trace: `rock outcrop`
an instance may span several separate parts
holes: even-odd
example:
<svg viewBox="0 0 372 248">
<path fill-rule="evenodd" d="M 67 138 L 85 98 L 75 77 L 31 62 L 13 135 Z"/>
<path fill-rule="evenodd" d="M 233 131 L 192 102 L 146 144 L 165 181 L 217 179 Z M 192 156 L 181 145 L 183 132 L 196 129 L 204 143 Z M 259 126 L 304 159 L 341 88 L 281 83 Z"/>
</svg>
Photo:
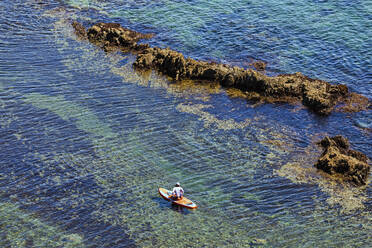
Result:
<svg viewBox="0 0 372 248">
<path fill-rule="evenodd" d="M 152 34 L 144 34 L 124 28 L 120 24 L 116 23 L 97 23 L 87 30 L 87 36 L 89 41 L 97 45 L 101 46 L 104 50 L 120 49 L 125 50 L 129 52 L 138 51 L 148 48 L 150 46 L 147 44 L 137 44 L 138 41 L 142 39 L 148 39 L 152 37 Z"/>
<path fill-rule="evenodd" d="M 352 150 L 350 149 L 350 145 L 347 139 L 342 136 L 336 136 L 334 137 L 326 137 L 321 140 L 319 144 L 324 150 L 322 154 L 315 165 L 315 167 L 322 170 L 331 175 L 337 176 L 357 186 L 365 185 L 367 181 L 370 170 L 370 166 L 368 163 L 368 159 L 366 155 L 358 151 Z"/>
<path fill-rule="evenodd" d="M 87 38 L 87 33 L 84 26 L 78 22 L 74 21 L 73 23 L 72 21 L 72 26 L 74 29 L 76 36 L 83 40 Z"/>
<path fill-rule="evenodd" d="M 324 81 L 309 78 L 299 73 L 270 77 L 254 70 L 228 66 L 223 64 L 211 63 L 201 61 L 197 61 L 190 58 L 185 58 L 181 53 L 168 49 L 156 48 L 148 48 L 143 50 L 139 53 L 134 65 L 137 69 L 155 69 L 177 80 L 186 79 L 203 80 L 219 82 L 225 87 L 234 87 L 242 90 L 259 94 L 263 99 L 270 98 L 279 101 L 300 101 L 306 106 L 318 113 L 326 115 L 330 113 L 338 103 L 344 101 L 349 94 L 347 86 L 343 85 L 332 85 Z"/>
<path fill-rule="evenodd" d="M 98 23 L 89 28 L 86 34 L 81 30 L 81 25 L 73 24 L 75 32 L 78 36 L 87 37 L 89 41 L 101 47 L 107 51 L 116 49 L 137 54 L 137 58 L 133 65 L 137 69 L 142 70 L 153 69 L 176 80 L 188 79 L 215 82 L 219 82 L 222 86 L 236 88 L 244 91 L 249 99 L 273 102 L 300 102 L 318 114 L 327 115 L 331 113 L 338 104 L 347 103 L 356 110 L 362 110 L 369 106 L 369 99 L 355 93 L 349 93 L 348 87 L 344 85 L 333 85 L 325 81 L 309 78 L 299 73 L 283 75 L 272 77 L 267 76 L 260 72 L 255 70 L 215 63 L 194 60 L 190 58 L 186 58 L 180 53 L 168 48 L 164 49 L 156 47 L 152 48 L 147 44 L 138 44 L 138 40 L 151 38 L 153 34 L 144 34 L 121 27 L 121 25 L 116 23 Z M 263 62 L 257 65 L 258 68 L 264 70 L 266 64 Z M 353 94 L 354 97 L 349 97 Z"/>
</svg>

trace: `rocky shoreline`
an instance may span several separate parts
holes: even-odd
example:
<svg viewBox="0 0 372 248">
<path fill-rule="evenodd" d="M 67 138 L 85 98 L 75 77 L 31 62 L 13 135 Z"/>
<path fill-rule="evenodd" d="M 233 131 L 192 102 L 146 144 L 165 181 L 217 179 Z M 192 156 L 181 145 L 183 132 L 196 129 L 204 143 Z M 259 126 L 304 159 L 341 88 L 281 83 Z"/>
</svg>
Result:
<svg viewBox="0 0 372 248">
<path fill-rule="evenodd" d="M 329 115 L 337 107 L 343 105 L 342 110 L 350 112 L 360 111 L 367 108 L 370 104 L 369 99 L 356 93 L 350 93 L 348 87 L 342 84 L 335 85 L 321 80 L 309 78 L 300 73 L 280 75 L 272 77 L 263 74 L 260 71 L 264 70 L 266 65 L 264 62 L 256 65 L 257 71 L 252 69 L 245 69 L 240 67 L 202 61 L 197 61 L 191 58 L 185 58 L 183 54 L 168 48 L 164 49 L 156 47 L 151 47 L 147 44 L 138 44 L 138 40 L 151 38 L 154 34 L 144 34 L 124 28 L 119 23 L 98 23 L 94 25 L 87 30 L 78 22 L 73 22 L 72 25 L 74 27 L 76 35 L 81 39 L 85 39 L 107 51 L 119 49 L 125 52 L 130 52 L 136 54 L 137 58 L 133 65 L 136 69 L 141 70 L 153 69 L 175 80 L 189 79 L 220 83 L 223 87 L 230 88 L 236 88 L 242 90 L 247 98 L 251 100 L 258 100 L 266 102 L 300 102 L 305 106 L 312 110 L 316 113 L 322 115 Z"/>
</svg>

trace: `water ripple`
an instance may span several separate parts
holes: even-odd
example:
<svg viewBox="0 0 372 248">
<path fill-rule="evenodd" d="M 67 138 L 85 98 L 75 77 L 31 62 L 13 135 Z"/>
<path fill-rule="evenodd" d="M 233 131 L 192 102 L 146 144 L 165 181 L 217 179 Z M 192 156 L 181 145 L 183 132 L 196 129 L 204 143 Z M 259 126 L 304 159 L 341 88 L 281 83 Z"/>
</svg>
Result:
<svg viewBox="0 0 372 248">
<path fill-rule="evenodd" d="M 326 243 L 332 246 L 352 244 L 362 248 L 368 241 L 370 215 L 362 210 L 369 207 L 370 190 L 345 190 L 344 194 L 313 175 L 311 160 L 316 152 L 305 150 L 317 133 L 345 133 L 359 150 L 368 152 L 370 142 L 359 128 L 345 129 L 356 121 L 368 122 L 368 115 L 362 113 L 353 120 L 334 115 L 327 118 L 318 117 L 295 106 L 283 105 L 256 105 L 241 99 L 231 97 L 224 89 L 188 82 L 172 83 L 154 73 L 149 76 L 137 75 L 131 67 L 133 56 L 120 54 L 108 54 L 87 43 L 76 41 L 67 19 L 80 18 L 90 24 L 101 18 L 112 21 L 112 16 L 136 29 L 158 31 L 151 45 L 171 46 L 192 57 L 243 64 L 247 57 L 267 59 L 272 70 L 290 72 L 299 68 L 322 77 L 340 79 L 364 93 L 371 89 L 353 82 L 361 79 L 369 82 L 365 59 L 369 55 L 364 36 L 353 29 L 357 24 L 355 10 L 365 19 L 365 14 L 357 4 L 354 10 L 342 7 L 341 12 L 332 7 L 333 3 L 276 2 L 208 1 L 71 1 L 51 1 L 45 7 L 34 1 L 4 1 L 0 3 L 0 46 L 0 58 L 0 198 L 0 227 L 8 226 L 0 230 L 0 246 L 18 245 L 58 247 L 71 245 L 93 247 L 168 247 L 175 243 L 196 246 L 207 244 L 213 247 L 277 246 L 281 247 L 304 246 L 311 247 Z M 171 188 L 175 181 L 181 181 L 187 195 L 199 205 L 197 212 L 176 208 L 160 198 L 155 189 L 160 186 Z M 349 215 L 342 212 L 347 197 L 359 205 Z M 352 14 L 350 24 L 341 25 L 344 13 Z M 341 32 L 347 32 L 357 37 L 353 39 Z M 336 26 L 342 31 L 333 31 Z"/>
</svg>

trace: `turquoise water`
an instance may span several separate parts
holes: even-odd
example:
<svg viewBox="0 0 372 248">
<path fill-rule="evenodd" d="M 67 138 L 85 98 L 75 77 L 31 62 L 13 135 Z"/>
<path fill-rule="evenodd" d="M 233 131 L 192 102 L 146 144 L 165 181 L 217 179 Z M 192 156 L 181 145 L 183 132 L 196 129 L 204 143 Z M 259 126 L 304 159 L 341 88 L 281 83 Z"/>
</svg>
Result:
<svg viewBox="0 0 372 248">
<path fill-rule="evenodd" d="M 74 1 L 66 1 L 74 6 L 95 7 L 110 18 L 117 18 L 123 22 L 140 29 L 152 31 L 157 35 L 154 39 L 154 44 L 164 47 L 168 46 L 195 58 L 216 60 L 231 63 L 243 64 L 250 59 L 259 59 L 269 62 L 269 71 L 283 73 L 291 73 L 299 71 L 309 76 L 335 82 L 350 84 L 358 82 L 354 89 L 367 94 L 371 94 L 370 86 L 372 78 L 370 69 L 372 54 L 371 49 L 372 25 L 370 21 L 372 14 L 372 3 L 368 1 L 276 1 L 269 0 L 257 1 L 223 1 L 219 0 L 207 1 L 134 1 Z"/>
<path fill-rule="evenodd" d="M 355 3 L 314 1 L 277 4 L 270 1 L 208 1 L 1 1 L 0 6 L 0 210 L 0 247 L 298 247 L 370 247 L 372 186 L 356 189 L 336 184 L 311 167 L 320 152 L 313 143 L 324 135 L 342 134 L 351 140 L 352 147 L 370 156 L 371 134 L 367 127 L 372 123 L 371 110 L 355 114 L 335 113 L 328 117 L 319 117 L 297 105 L 259 105 L 234 97 L 236 92 L 223 90 L 217 85 L 207 85 L 196 82 L 170 82 L 155 73 L 142 75 L 132 70 L 133 55 L 117 53 L 107 54 L 88 43 L 76 40 L 68 20 L 76 19 L 88 26 L 98 21 L 115 21 L 139 31 L 156 33 L 150 44 L 178 50 L 194 58 L 212 60 L 244 66 L 252 59 L 262 59 L 268 62 L 268 74 L 285 73 L 300 71 L 307 75 L 346 84 L 355 91 L 371 98 L 371 75 L 367 68 L 371 66 L 370 22 L 371 8 L 367 1 Z M 196 211 L 176 208 L 158 197 L 157 187 L 171 188 L 175 181 L 180 181 L 188 197 L 200 205 Z"/>
</svg>

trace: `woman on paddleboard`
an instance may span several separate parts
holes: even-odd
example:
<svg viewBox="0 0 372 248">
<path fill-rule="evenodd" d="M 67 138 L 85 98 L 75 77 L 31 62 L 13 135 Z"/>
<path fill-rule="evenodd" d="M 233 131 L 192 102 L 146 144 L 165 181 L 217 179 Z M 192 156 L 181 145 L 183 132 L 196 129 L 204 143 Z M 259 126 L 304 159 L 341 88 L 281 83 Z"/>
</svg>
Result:
<svg viewBox="0 0 372 248">
<path fill-rule="evenodd" d="M 174 200 L 178 200 L 182 199 L 184 192 L 183 188 L 179 186 L 181 185 L 180 184 L 178 181 L 175 185 L 175 186 L 172 191 L 172 195 Z"/>
</svg>

